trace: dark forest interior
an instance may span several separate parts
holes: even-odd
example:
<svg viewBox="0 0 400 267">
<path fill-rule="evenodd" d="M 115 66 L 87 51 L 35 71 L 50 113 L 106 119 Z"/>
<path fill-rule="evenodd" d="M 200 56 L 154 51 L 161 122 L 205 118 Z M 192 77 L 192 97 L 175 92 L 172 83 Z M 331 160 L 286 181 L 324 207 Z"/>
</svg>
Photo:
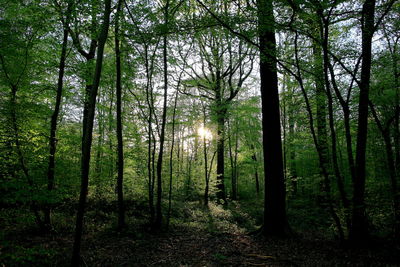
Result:
<svg viewBox="0 0 400 267">
<path fill-rule="evenodd" d="M 400 266 L 400 84 L 400 2 L 395 0 L 157 0 L 0 0 L 0 266 Z"/>
</svg>

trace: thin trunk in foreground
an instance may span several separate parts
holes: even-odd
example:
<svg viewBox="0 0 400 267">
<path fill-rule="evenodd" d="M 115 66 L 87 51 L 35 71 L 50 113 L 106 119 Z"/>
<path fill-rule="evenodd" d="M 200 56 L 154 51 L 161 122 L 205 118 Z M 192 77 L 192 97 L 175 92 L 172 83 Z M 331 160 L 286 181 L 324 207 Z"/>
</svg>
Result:
<svg viewBox="0 0 400 267">
<path fill-rule="evenodd" d="M 57 88 L 56 101 L 53 113 L 51 117 L 51 125 L 49 143 L 49 156 L 47 176 L 48 180 L 47 188 L 50 193 L 53 190 L 54 186 L 55 157 L 57 141 L 56 136 L 58 118 L 60 110 L 62 97 L 63 87 L 63 81 L 65 69 L 65 63 L 67 55 L 68 35 L 68 29 L 66 25 L 68 25 L 70 20 L 70 16 L 72 4 L 69 1 L 66 17 L 63 34 L 63 39 L 60 59 L 59 68 L 59 73 L 58 77 Z M 44 222 L 48 228 L 51 226 L 51 209 L 50 205 L 47 205 L 44 210 Z"/>
<path fill-rule="evenodd" d="M 94 120 L 96 99 L 100 81 L 102 68 L 104 48 L 108 33 L 111 9 L 111 0 L 105 0 L 105 8 L 101 30 L 98 42 L 97 56 L 95 69 L 93 77 L 93 85 L 90 92 L 87 108 L 87 118 L 84 122 L 83 127 L 81 166 L 81 187 L 78 210 L 76 220 L 75 236 L 71 262 L 71 266 L 80 266 L 80 253 L 83 225 L 83 220 L 88 190 L 88 186 L 90 163 L 90 156 L 92 141 L 92 135 Z"/>
<path fill-rule="evenodd" d="M 370 78 L 372 54 L 372 39 L 374 31 L 375 0 L 365 0 L 362 11 L 362 60 L 359 102 L 358 115 L 358 121 L 355 168 L 356 174 L 353 185 L 353 198 L 352 225 L 349 234 L 350 241 L 354 243 L 361 244 L 366 240 L 368 240 L 369 235 L 365 204 L 365 191 L 366 169 L 366 151 L 367 139 L 368 117 L 368 108 L 369 96 Z"/>
<path fill-rule="evenodd" d="M 118 224 L 117 228 L 120 230 L 125 227 L 125 211 L 123 193 L 123 184 L 124 162 L 123 144 L 122 125 L 122 103 L 121 96 L 122 92 L 121 79 L 121 54 L 120 50 L 119 29 L 119 20 L 121 9 L 121 5 L 122 1 L 120 0 L 118 3 L 116 16 L 115 21 L 115 45 L 116 67 L 116 95 L 117 135 L 118 161 L 117 160 L 118 168 L 117 187 L 118 209 Z"/>
</svg>

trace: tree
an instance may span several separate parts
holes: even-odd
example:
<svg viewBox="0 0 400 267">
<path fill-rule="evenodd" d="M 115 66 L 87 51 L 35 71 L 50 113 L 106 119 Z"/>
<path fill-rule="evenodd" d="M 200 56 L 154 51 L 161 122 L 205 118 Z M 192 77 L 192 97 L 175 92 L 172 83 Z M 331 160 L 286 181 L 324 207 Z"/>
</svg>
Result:
<svg viewBox="0 0 400 267">
<path fill-rule="evenodd" d="M 123 185 L 124 163 L 123 143 L 122 126 L 122 104 L 121 97 L 122 93 L 121 76 L 121 60 L 119 28 L 119 22 L 121 10 L 122 0 L 119 0 L 118 2 L 115 21 L 115 45 L 116 67 L 116 88 L 117 128 L 118 152 L 118 172 L 117 183 L 118 205 L 118 229 L 121 229 L 125 227 L 125 211 L 123 193 Z"/>
<path fill-rule="evenodd" d="M 31 107 L 26 105 L 26 99 L 20 95 L 25 91 L 33 80 L 41 80 L 41 76 L 36 71 L 44 70 L 40 66 L 36 56 L 40 55 L 40 37 L 48 28 L 43 26 L 44 14 L 41 9 L 36 9 L 34 3 L 4 3 L 1 27 L 1 35 L 2 41 L 0 45 L 0 61 L 1 79 L 2 97 L 5 113 L 1 114 L 7 118 L 2 121 L 5 123 L 3 139 L 7 145 L 6 147 L 8 156 L 5 159 L 14 163 L 9 167 L 16 169 L 12 171 L 8 171 L 14 183 L 19 180 L 23 180 L 23 185 L 22 190 L 27 195 L 26 199 L 21 199 L 28 204 L 34 216 L 36 224 L 41 231 L 47 231 L 46 226 L 40 212 L 42 207 L 38 196 L 43 192 L 38 192 L 38 185 L 33 171 L 30 165 L 34 158 L 30 157 L 32 145 L 25 141 L 33 136 L 24 130 L 24 126 L 33 126 L 29 121 L 34 117 L 31 110 L 39 106 L 35 102 Z M 22 12 L 29 12 L 33 16 L 19 15 Z M 24 123 L 21 122 L 24 116 Z M 46 5 L 44 10 L 48 10 Z M 38 130 L 33 127 L 33 131 Z"/>
<path fill-rule="evenodd" d="M 355 167 L 356 173 L 353 186 L 353 200 L 352 221 L 352 225 L 350 230 L 349 237 L 352 242 L 360 244 L 368 238 L 368 225 L 365 208 L 365 191 L 366 169 L 366 158 L 365 160 L 367 137 L 368 115 L 369 94 L 372 53 L 372 39 L 375 29 L 374 21 L 375 9 L 375 0 L 366 0 L 363 5 L 362 12 L 362 57 L 361 78 L 359 86 L 360 93 L 358 107 L 358 120 L 356 154 L 356 158 Z"/>
<path fill-rule="evenodd" d="M 79 200 L 79 203 L 76 220 L 75 236 L 73 248 L 71 266 L 80 266 L 80 251 L 83 227 L 83 220 L 88 190 L 88 186 L 90 163 L 90 156 L 92 141 L 93 121 L 94 123 L 95 107 L 97 94 L 100 83 L 104 49 L 107 38 L 110 19 L 111 7 L 111 0 L 106 0 L 104 7 L 103 21 L 98 39 L 98 45 L 95 69 L 93 75 L 93 84 L 90 90 L 89 98 L 84 113 L 87 117 L 83 122 L 82 150 L 81 165 L 81 188 Z"/>
<path fill-rule="evenodd" d="M 260 57 L 260 75 L 261 87 L 263 139 L 265 178 L 264 192 L 265 196 L 264 211 L 264 220 L 263 231 L 264 235 L 273 235 L 282 236 L 286 234 L 288 225 L 286 215 L 286 211 L 285 186 L 283 170 L 281 134 L 279 107 L 278 84 L 276 61 L 276 51 L 275 28 L 272 0 L 258 0 L 257 4 L 258 10 L 258 26 Z"/>
<path fill-rule="evenodd" d="M 166 117 L 167 111 L 167 103 L 168 81 L 168 77 L 167 46 L 167 35 L 169 20 L 169 8 L 170 2 L 167 0 L 164 7 L 164 22 L 165 32 L 163 32 L 163 73 L 164 83 L 163 102 L 163 106 L 161 122 L 161 126 L 160 141 L 159 152 L 157 162 L 157 194 L 156 211 L 156 215 L 155 219 L 154 226 L 156 230 L 160 229 L 162 225 L 162 209 L 161 205 L 162 195 L 162 169 L 164 148 L 165 134 Z"/>
<path fill-rule="evenodd" d="M 238 39 L 230 43 L 227 41 L 231 36 L 223 29 L 215 28 L 217 29 L 207 29 L 195 35 L 194 45 L 199 51 L 200 63 L 198 67 L 187 65 L 190 71 L 184 70 L 190 78 L 185 82 L 186 90 L 184 93 L 194 97 L 200 97 L 207 101 L 211 110 L 214 123 L 217 125 L 217 159 L 216 163 L 217 169 L 216 177 L 217 183 L 217 200 L 221 203 L 226 203 L 225 180 L 225 154 L 226 122 L 229 114 L 228 112 L 232 102 L 243 88 L 245 82 L 253 70 L 253 56 L 249 55 L 251 48 L 245 44 L 242 40 Z M 193 93 L 189 91 L 195 87 L 198 93 Z M 191 46 L 188 51 L 192 50 Z"/>
<path fill-rule="evenodd" d="M 56 101 L 53 113 L 51 117 L 51 123 L 49 143 L 49 158 L 47 175 L 48 179 L 48 183 L 47 188 L 50 193 L 54 187 L 54 180 L 55 158 L 57 141 L 56 136 L 57 126 L 60 110 L 62 96 L 63 90 L 63 83 L 64 79 L 65 67 L 67 55 L 68 35 L 69 35 L 67 26 L 70 22 L 70 18 L 72 10 L 72 4 L 69 0 L 68 3 L 65 20 L 63 17 L 63 37 L 62 46 L 59 65 L 59 72 L 57 86 L 57 90 Z M 49 228 L 51 224 L 51 210 L 50 206 L 44 208 L 44 222 Z"/>
</svg>

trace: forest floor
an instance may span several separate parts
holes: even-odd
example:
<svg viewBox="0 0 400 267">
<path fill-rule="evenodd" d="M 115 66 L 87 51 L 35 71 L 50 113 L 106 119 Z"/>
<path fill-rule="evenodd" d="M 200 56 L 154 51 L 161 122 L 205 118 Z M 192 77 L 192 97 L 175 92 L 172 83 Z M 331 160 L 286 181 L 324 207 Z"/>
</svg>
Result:
<svg viewBox="0 0 400 267">
<path fill-rule="evenodd" d="M 89 205 L 86 217 L 82 248 L 83 265 L 90 266 L 400 266 L 400 249 L 389 242 L 377 241 L 371 246 L 362 249 L 344 248 L 334 241 L 310 232 L 304 232 L 285 239 L 265 238 L 255 235 L 248 235 L 249 231 L 256 229 L 256 221 L 250 217 L 238 203 L 227 209 L 211 204 L 208 209 L 201 207 L 198 202 L 187 202 L 184 207 L 175 208 L 171 214 L 170 230 L 155 234 L 146 225 L 145 206 L 131 205 L 128 214 L 128 228 L 121 233 L 115 232 L 115 209 L 112 204 L 100 203 Z M 1 233 L 0 246 L 0 266 L 68 266 L 73 240 L 74 208 L 60 208 L 61 212 L 54 214 L 55 228 L 52 234 L 42 235 L 34 230 L 32 226 L 28 227 L 28 213 L 9 209 L 2 209 L 0 220 Z"/>
</svg>

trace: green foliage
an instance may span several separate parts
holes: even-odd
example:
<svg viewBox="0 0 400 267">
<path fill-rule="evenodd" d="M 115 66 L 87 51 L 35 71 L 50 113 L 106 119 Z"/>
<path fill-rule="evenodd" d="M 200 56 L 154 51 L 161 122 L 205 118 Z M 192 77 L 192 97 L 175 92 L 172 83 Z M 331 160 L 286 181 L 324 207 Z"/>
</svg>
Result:
<svg viewBox="0 0 400 267">
<path fill-rule="evenodd" d="M 41 246 L 30 247 L 14 246 L 11 248 L 4 244 L 2 244 L 2 254 L 0 258 L 0 261 L 7 266 L 47 266 L 51 264 L 52 260 L 56 253 L 54 249 L 48 248 Z"/>
<path fill-rule="evenodd" d="M 171 174 L 171 202 L 170 227 L 187 226 L 214 234 L 256 231 L 263 223 L 264 183 L 269 174 L 264 168 L 261 98 L 259 90 L 258 48 L 248 44 L 258 39 L 257 5 L 250 1 L 203 1 L 216 16 L 211 15 L 195 1 L 170 1 L 169 25 L 164 25 L 165 2 L 143 1 L 123 1 L 121 21 L 122 87 L 122 110 L 124 153 L 124 190 L 127 206 L 128 221 L 141 230 L 128 230 L 138 238 L 147 237 L 145 231 L 150 218 L 150 195 L 155 203 L 157 184 L 154 180 L 159 147 L 164 85 L 162 37 L 167 36 L 168 89 L 165 147 L 162 176 L 162 212 L 167 214 Z M 87 85 L 93 78 L 94 60 L 86 60 L 81 50 L 89 51 L 91 39 L 97 39 L 103 2 L 83 0 L 73 6 L 60 116 L 56 135 L 55 174 L 55 189 L 48 190 L 49 133 L 51 116 L 54 109 L 67 1 L 14 1 L 0 0 L 0 188 L 1 223 L 8 233 L 1 236 L 1 262 L 7 265 L 50 265 L 57 252 L 42 244 L 21 245 L 9 238 L 16 231 L 36 228 L 31 204 L 38 204 L 40 218 L 45 207 L 53 208 L 53 230 L 68 233 L 73 231 L 75 208 L 80 188 L 83 109 Z M 327 73 L 332 102 L 332 117 L 326 116 L 328 157 L 327 169 L 333 208 L 347 231 L 345 211 L 334 167 L 332 139 L 335 133 L 338 170 L 343 179 L 345 195 L 352 202 L 353 187 L 349 158 L 356 157 L 360 64 L 361 39 L 355 37 L 360 30 L 360 3 L 320 1 L 323 19 L 316 12 L 316 1 L 298 1 L 289 4 L 283 1 L 274 3 L 277 16 L 278 63 L 280 91 L 281 136 L 283 143 L 288 222 L 295 232 L 305 233 L 315 232 L 326 238 L 335 238 L 336 231 L 327 203 L 318 153 L 311 132 L 317 130 L 317 109 L 316 78 L 313 45 L 322 45 L 315 31 L 331 12 L 328 41 L 328 57 L 334 73 Z M 115 232 L 117 159 L 114 30 L 112 25 L 105 50 L 100 88 L 96 106 L 90 167 L 88 229 Z M 388 135 L 394 158 L 396 182 L 399 176 L 399 142 L 398 129 L 399 83 L 398 2 L 382 18 L 374 40 L 370 90 L 370 100 L 376 112 L 376 116 Z M 394 218 L 392 184 L 390 178 L 389 159 L 380 127 L 370 108 L 367 152 L 366 207 L 372 234 L 386 238 L 393 234 Z M 225 182 L 228 206 L 216 205 L 217 120 L 224 115 L 225 127 Z M 203 207 L 207 173 L 209 177 L 209 207 Z M 207 128 L 211 134 L 205 145 L 198 131 L 199 127 Z M 340 95 L 348 106 L 350 133 L 346 133 L 345 111 Z M 226 254 L 216 253 L 211 256 L 221 265 L 226 259 Z M 233 199 L 233 177 L 237 177 L 237 201 Z M 72 39 L 72 32 L 80 42 L 80 48 Z M 377 9 L 383 14 L 385 6 L 383 2 Z M 305 104 L 305 96 L 309 99 L 310 111 Z M 256 192 L 256 173 L 260 190 Z M 215 16 L 226 22 L 223 26 Z"/>
</svg>

